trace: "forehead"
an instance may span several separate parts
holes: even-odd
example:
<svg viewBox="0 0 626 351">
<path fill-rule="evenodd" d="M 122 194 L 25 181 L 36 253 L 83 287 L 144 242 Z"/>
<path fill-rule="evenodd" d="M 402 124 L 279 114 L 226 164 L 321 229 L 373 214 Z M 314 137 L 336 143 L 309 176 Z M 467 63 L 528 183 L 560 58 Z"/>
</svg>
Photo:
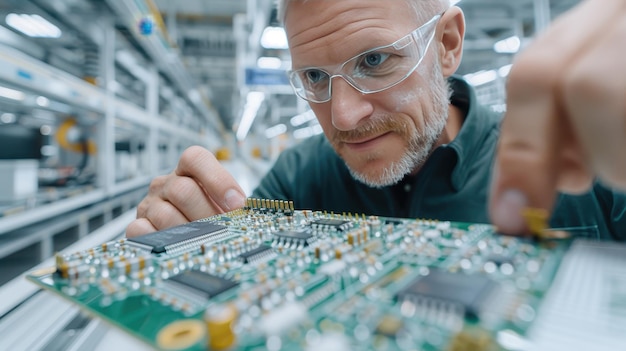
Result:
<svg viewBox="0 0 626 351">
<path fill-rule="evenodd" d="M 285 23 L 285 27 L 289 43 L 293 66 L 295 68 L 336 64 L 370 48 L 389 44 L 410 32 L 420 25 L 417 20 L 415 12 L 406 0 L 297 0 L 288 2 Z"/>
</svg>

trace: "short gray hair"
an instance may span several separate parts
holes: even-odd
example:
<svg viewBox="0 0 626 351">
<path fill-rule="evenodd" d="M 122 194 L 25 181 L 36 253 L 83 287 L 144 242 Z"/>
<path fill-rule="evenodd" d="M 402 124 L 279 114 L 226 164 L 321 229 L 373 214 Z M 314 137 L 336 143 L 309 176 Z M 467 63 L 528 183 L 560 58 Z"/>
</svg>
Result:
<svg viewBox="0 0 626 351">
<path fill-rule="evenodd" d="M 428 20 L 436 14 L 441 13 L 450 7 L 450 0 L 403 0 L 408 2 L 414 10 L 418 20 L 424 22 Z M 277 19 L 283 26 L 285 22 L 286 10 L 289 2 L 298 1 L 304 2 L 309 0 L 276 0 L 277 6 Z M 340 0 L 331 0 L 334 1 L 342 1 Z M 381 1 L 389 1 L 387 0 L 378 0 Z"/>
</svg>

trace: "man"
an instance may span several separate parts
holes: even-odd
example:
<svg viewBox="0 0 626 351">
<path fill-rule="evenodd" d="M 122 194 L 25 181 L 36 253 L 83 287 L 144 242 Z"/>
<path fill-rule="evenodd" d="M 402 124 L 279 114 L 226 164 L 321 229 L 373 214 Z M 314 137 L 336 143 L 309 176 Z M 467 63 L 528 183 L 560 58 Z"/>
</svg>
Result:
<svg viewBox="0 0 626 351">
<path fill-rule="evenodd" d="M 255 191 L 253 197 L 293 200 L 297 207 L 397 217 L 432 218 L 457 221 L 488 222 L 487 202 L 490 178 L 498 136 L 499 118 L 477 104 L 473 91 L 465 82 L 452 76 L 460 63 L 465 25 L 462 11 L 442 0 L 380 0 L 304 1 L 283 1 L 284 20 L 293 64 L 290 79 L 298 95 L 308 100 L 324 131 L 324 136 L 314 137 L 283 153 Z M 149 194 L 138 206 L 138 219 L 127 228 L 127 236 L 138 235 L 244 206 L 244 195 L 237 183 L 206 150 L 193 146 L 183 154 L 176 170 L 170 175 L 156 178 L 151 185 Z M 553 227 L 585 227 L 585 236 L 624 239 L 626 197 L 595 183 L 591 191 L 581 196 L 559 195 L 551 221 Z M 525 201 L 516 188 L 510 172 L 507 177 L 497 179 L 494 203 L 504 200 L 505 205 L 492 207 L 506 232 L 521 233 L 528 230 L 520 219 L 523 207 L 552 204 L 548 202 Z M 503 151 L 515 154 L 518 143 L 502 143 Z M 510 164 L 510 158 L 500 155 L 500 160 Z"/>
</svg>

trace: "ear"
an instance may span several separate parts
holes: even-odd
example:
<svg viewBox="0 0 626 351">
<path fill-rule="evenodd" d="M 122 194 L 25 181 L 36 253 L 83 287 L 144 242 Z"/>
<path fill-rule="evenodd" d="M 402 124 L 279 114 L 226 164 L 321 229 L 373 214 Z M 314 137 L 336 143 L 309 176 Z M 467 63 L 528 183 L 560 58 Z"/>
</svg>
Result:
<svg viewBox="0 0 626 351">
<path fill-rule="evenodd" d="M 459 66 L 462 58 L 463 44 L 465 32 L 465 23 L 463 11 L 458 7 L 452 6 L 444 13 L 438 24 L 437 36 L 439 47 L 440 62 L 442 67 L 442 72 L 445 77 L 450 76 L 455 73 Z"/>
</svg>

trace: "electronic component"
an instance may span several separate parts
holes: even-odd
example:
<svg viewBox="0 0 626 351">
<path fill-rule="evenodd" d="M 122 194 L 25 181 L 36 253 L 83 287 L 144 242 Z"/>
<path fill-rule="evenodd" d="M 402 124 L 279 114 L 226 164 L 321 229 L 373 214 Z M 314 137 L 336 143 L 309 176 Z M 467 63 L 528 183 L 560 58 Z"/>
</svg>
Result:
<svg viewBox="0 0 626 351">
<path fill-rule="evenodd" d="M 315 239 L 313 234 L 308 232 L 300 231 L 280 231 L 275 234 L 274 242 L 278 244 L 291 244 L 292 246 L 301 247 L 309 246 Z"/>
<path fill-rule="evenodd" d="M 452 273 L 437 269 L 431 269 L 428 275 L 419 278 L 397 294 L 398 300 L 405 300 L 414 301 L 424 306 L 460 306 L 464 312 L 465 316 L 471 318 L 477 318 L 484 309 L 491 295 L 497 287 L 497 284 L 486 276 L 475 274 Z"/>
<path fill-rule="evenodd" d="M 221 350 L 230 348 L 236 342 L 236 336 L 234 333 L 232 328 L 237 316 L 237 311 L 235 307 L 231 305 L 214 305 L 205 310 L 204 318 L 209 335 L 209 346 L 211 350 Z"/>
<path fill-rule="evenodd" d="M 197 245 L 198 247 L 203 243 L 221 235 L 227 231 L 227 227 L 208 222 L 193 222 L 186 224 L 177 226 L 145 235 L 127 239 L 129 244 L 136 247 L 148 250 L 153 253 L 157 254 L 166 252 L 170 253 L 175 250 Z"/>
<path fill-rule="evenodd" d="M 275 252 L 273 251 L 272 247 L 268 245 L 263 244 L 249 251 L 243 253 L 239 255 L 239 257 L 243 263 L 249 263 L 273 257 L 275 256 Z"/>
<path fill-rule="evenodd" d="M 346 220 L 332 219 L 319 219 L 310 223 L 314 226 L 321 227 L 327 227 L 334 228 L 339 231 L 343 231 L 348 229 L 350 228 L 352 224 L 351 222 Z"/>
<path fill-rule="evenodd" d="M 392 219 L 390 218 L 385 220 L 385 224 L 400 225 L 402 224 L 402 221 L 398 219 Z"/>
<path fill-rule="evenodd" d="M 376 333 L 382 335 L 389 337 L 395 337 L 400 330 L 403 326 L 402 320 L 394 316 L 389 315 L 385 315 L 380 319 L 376 328 Z"/>
<path fill-rule="evenodd" d="M 161 349 L 170 350 L 176 350 L 185 349 L 195 345 L 199 345 L 206 334 L 204 326 L 200 321 L 191 319 L 184 319 L 175 321 L 162 328 L 157 335 L 157 344 Z"/>
<path fill-rule="evenodd" d="M 229 280 L 204 272 L 196 270 L 188 270 L 165 281 L 165 284 L 172 284 L 187 291 L 204 297 L 207 299 L 212 298 L 235 287 L 239 283 Z"/>
</svg>

